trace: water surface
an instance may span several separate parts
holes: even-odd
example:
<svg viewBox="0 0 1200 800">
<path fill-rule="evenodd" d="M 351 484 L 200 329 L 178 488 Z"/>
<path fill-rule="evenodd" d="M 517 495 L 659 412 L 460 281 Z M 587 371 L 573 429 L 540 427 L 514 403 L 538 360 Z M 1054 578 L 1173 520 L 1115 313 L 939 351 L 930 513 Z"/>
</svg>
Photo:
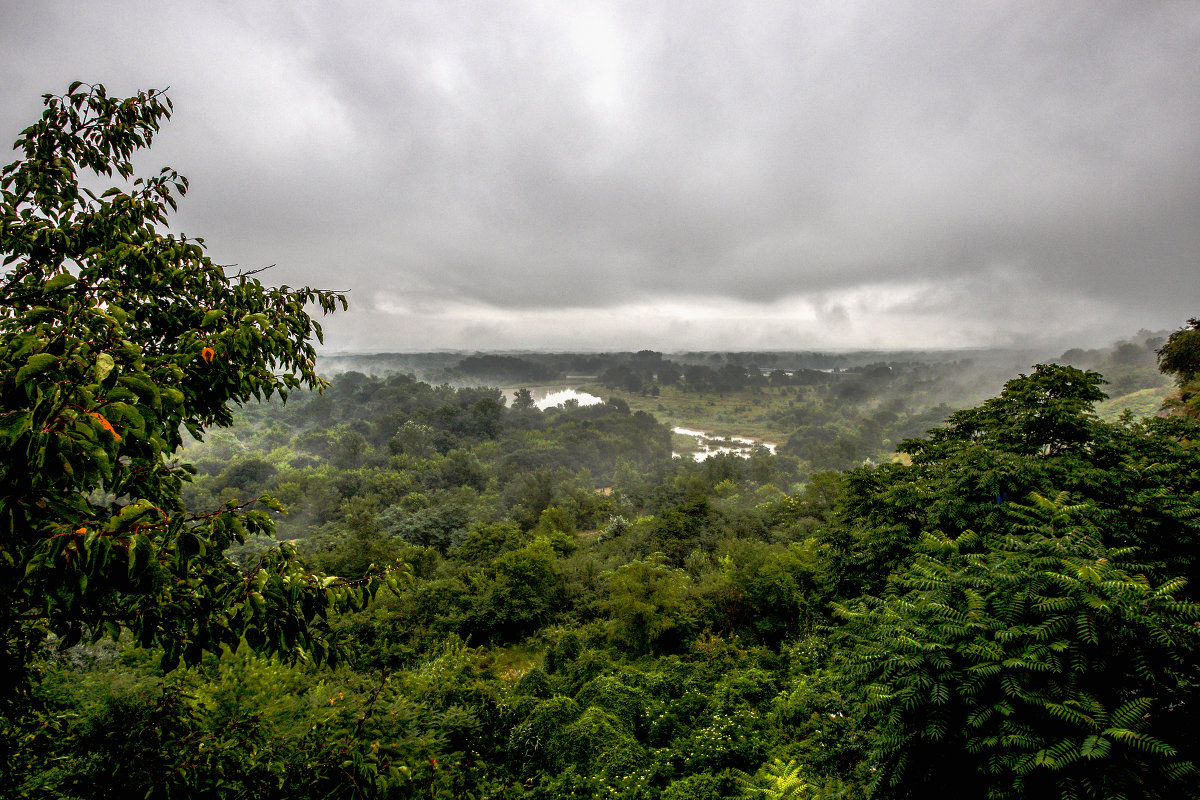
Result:
<svg viewBox="0 0 1200 800">
<path fill-rule="evenodd" d="M 702 461 L 714 455 L 725 453 L 747 458 L 751 455 L 755 447 L 760 446 L 764 447 L 774 455 L 776 448 L 776 444 L 741 436 L 722 436 L 702 431 L 679 427 L 675 427 L 671 431 L 676 434 L 695 438 L 697 447 L 696 451 L 692 453 L 693 460 Z M 677 452 L 672 455 L 682 457 Z"/>
</svg>

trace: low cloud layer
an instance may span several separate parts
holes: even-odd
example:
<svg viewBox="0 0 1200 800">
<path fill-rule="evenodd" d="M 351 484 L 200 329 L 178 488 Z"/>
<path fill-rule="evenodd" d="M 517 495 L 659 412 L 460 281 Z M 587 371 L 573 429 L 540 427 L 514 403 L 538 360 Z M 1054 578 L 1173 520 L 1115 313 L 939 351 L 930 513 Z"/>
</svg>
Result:
<svg viewBox="0 0 1200 800">
<path fill-rule="evenodd" d="M 349 290 L 354 310 L 327 322 L 332 349 L 696 347 L 759 348 L 952 346 L 1102 339 L 1143 328 L 1174 327 L 1200 312 L 1196 264 L 1200 246 L 1200 7 L 1183 3 L 952 3 L 405 3 L 374 8 L 294 3 L 29 3 L 7 9 L 0 31 L 0 133 L 11 138 L 39 112 L 38 96 L 79 79 L 104 83 L 115 93 L 169 84 L 177 112 L 146 164 L 170 163 L 193 180 L 177 227 L 206 237 L 215 260 L 251 267 L 277 263 L 272 280 Z"/>
</svg>

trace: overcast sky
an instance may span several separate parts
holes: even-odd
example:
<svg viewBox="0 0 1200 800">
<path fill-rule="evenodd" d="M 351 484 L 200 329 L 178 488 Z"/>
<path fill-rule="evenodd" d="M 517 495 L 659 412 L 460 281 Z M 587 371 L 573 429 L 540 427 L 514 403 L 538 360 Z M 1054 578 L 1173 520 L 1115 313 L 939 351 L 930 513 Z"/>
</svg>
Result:
<svg viewBox="0 0 1200 800">
<path fill-rule="evenodd" d="M 213 259 L 250 268 L 275 263 L 269 281 L 349 290 L 352 310 L 326 320 L 329 350 L 498 349 L 786 349 L 1099 343 L 1146 328 L 1177 328 L 1200 310 L 1200 3 L 1116 2 L 702 2 L 311 2 L 0 2 L 0 138 L 7 142 L 38 115 L 42 92 L 61 92 L 74 79 L 104 83 L 112 94 L 168 86 L 177 111 L 143 164 L 175 166 L 193 183 L 173 228 L 206 238 Z"/>
</svg>

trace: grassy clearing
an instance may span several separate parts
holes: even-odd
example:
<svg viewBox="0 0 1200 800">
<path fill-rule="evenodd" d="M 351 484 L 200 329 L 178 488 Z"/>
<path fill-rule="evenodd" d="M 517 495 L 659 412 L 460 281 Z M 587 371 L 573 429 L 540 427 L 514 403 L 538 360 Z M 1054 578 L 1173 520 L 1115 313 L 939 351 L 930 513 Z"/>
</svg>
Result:
<svg viewBox="0 0 1200 800">
<path fill-rule="evenodd" d="M 543 654 L 541 649 L 527 644 L 521 644 L 504 647 L 493 647 L 488 654 L 491 658 L 491 669 L 494 675 L 506 681 L 517 681 L 531 669 L 541 664 Z"/>
<path fill-rule="evenodd" d="M 1165 387 L 1153 387 L 1117 397 L 1111 398 L 1097 405 L 1097 412 L 1101 418 L 1107 421 L 1116 421 L 1125 410 L 1130 410 L 1136 417 L 1151 416 L 1159 411 L 1164 400 L 1171 391 L 1171 386 Z"/>
</svg>

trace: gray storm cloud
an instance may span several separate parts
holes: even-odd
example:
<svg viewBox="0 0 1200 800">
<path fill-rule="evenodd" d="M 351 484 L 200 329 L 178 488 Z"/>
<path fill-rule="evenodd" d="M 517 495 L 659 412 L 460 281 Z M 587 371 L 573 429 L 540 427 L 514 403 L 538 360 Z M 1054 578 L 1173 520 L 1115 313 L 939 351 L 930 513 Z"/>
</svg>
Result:
<svg viewBox="0 0 1200 800">
<path fill-rule="evenodd" d="M 0 30 L 0 130 L 13 136 L 38 112 L 38 95 L 82 78 L 121 91 L 170 84 L 177 111 L 147 163 L 170 163 L 193 179 L 177 227 L 206 237 L 217 261 L 253 266 L 277 262 L 275 280 L 350 290 L 354 311 L 329 321 L 334 348 L 952 346 L 1126 334 L 1140 327 L 1171 327 L 1200 312 L 1195 272 L 1200 180 L 1200 6 L 1180 3 L 515 3 L 409 2 L 379 7 L 281 3 L 45 3 L 9 7 Z"/>
</svg>

